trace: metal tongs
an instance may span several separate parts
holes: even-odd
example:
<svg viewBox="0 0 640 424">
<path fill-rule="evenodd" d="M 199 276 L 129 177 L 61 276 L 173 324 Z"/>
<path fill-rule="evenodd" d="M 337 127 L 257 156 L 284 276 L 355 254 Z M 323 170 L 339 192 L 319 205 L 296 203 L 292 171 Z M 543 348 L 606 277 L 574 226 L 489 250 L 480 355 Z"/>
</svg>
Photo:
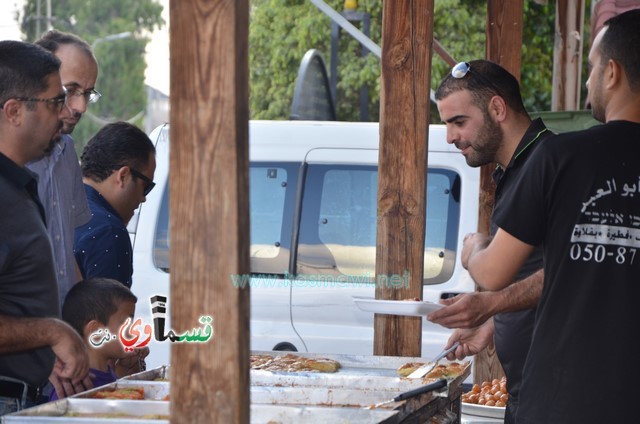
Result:
<svg viewBox="0 0 640 424">
<path fill-rule="evenodd" d="M 392 399 L 386 401 L 380 402 L 374 405 L 364 407 L 364 409 L 374 409 L 385 405 L 390 403 L 402 401 L 419 395 L 425 393 L 435 390 L 440 389 L 447 386 L 447 379 L 441 379 L 421 387 L 402 393 Z"/>
<path fill-rule="evenodd" d="M 435 368 L 439 361 L 448 354 L 456 349 L 460 344 L 459 342 L 455 342 L 450 348 L 444 350 L 439 354 L 429 363 L 417 369 L 407 376 L 412 379 L 421 378 L 428 374 L 431 370 Z"/>
</svg>

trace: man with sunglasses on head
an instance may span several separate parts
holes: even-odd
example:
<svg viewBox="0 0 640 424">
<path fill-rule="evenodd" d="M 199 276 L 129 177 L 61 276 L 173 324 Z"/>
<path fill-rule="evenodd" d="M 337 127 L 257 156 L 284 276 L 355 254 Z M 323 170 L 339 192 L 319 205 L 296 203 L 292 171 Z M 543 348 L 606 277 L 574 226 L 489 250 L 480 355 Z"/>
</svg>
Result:
<svg viewBox="0 0 640 424">
<path fill-rule="evenodd" d="M 553 135 L 540 119 L 531 120 L 523 105 L 518 82 L 507 70 L 492 62 L 481 59 L 469 62 L 461 62 L 443 79 L 435 95 L 440 116 L 447 129 L 447 142 L 456 146 L 464 156 L 469 166 L 475 167 L 496 163 L 497 167 L 493 175 L 496 185 L 494 215 L 503 208 L 502 199 L 509 195 L 522 171 L 524 164 L 542 140 Z M 447 347 L 458 341 L 462 344 L 453 355 L 459 359 L 480 352 L 495 338 L 496 352 L 506 374 L 509 396 L 505 421 L 512 424 L 518 405 L 522 371 L 532 337 L 536 307 L 542 288 L 542 249 L 537 248 L 515 277 L 516 283 L 498 292 L 480 292 L 464 294 L 442 302 L 448 306 L 429 315 L 428 320 L 456 330 L 450 338 Z M 492 236 L 498 229 L 492 216 L 490 229 Z"/>
<path fill-rule="evenodd" d="M 523 372 L 523 381 L 517 423 L 627 423 L 639 422 L 633 395 L 640 380 L 640 365 L 634 356 L 638 349 L 637 325 L 640 320 L 638 301 L 640 295 L 640 92 L 640 9 L 623 13 L 610 19 L 596 36 L 589 54 L 590 71 L 587 86 L 594 118 L 606 123 L 583 131 L 562 134 L 542 142 L 529 159 L 509 198 L 503 200 L 505 207 L 494 217 L 499 229 L 491 240 L 477 233 L 466 237 L 461 260 L 480 285 L 490 290 L 498 290 L 509 285 L 514 274 L 536 245 L 544 245 L 544 283 L 536 317 L 534 334 Z"/>
<path fill-rule="evenodd" d="M 91 221 L 77 228 L 75 232 L 74 253 L 84 279 L 99 277 L 115 279 L 131 289 L 133 269 L 132 246 L 126 226 L 132 217 L 136 208 L 141 204 L 154 186 L 153 179 L 156 165 L 155 156 L 155 148 L 146 134 L 134 125 L 124 122 L 116 122 L 105 126 L 93 136 L 85 147 L 81 156 L 81 167 L 85 190 L 92 214 Z"/>
<path fill-rule="evenodd" d="M 2 203 L 0 210 L 0 416 L 40 402 L 40 391 L 52 373 L 75 384 L 88 381 L 88 357 L 83 341 L 71 327 L 59 319 L 58 288 L 50 241 L 46 229 L 45 213 L 38 197 L 36 176 L 24 167 L 27 162 L 41 158 L 59 138 L 62 122 L 71 113 L 65 105 L 66 99 L 59 74 L 60 61 L 49 52 L 37 46 L 17 41 L 0 41 L 0 196 Z"/>
<path fill-rule="evenodd" d="M 38 193 L 45 210 L 47 221 L 47 228 L 52 243 L 59 289 L 59 301 L 61 306 L 69 289 L 81 279 L 73 253 L 74 232 L 77 227 L 88 222 L 91 216 L 82 184 L 82 178 L 73 140 L 70 135 L 86 110 L 89 103 L 96 102 L 101 95 L 94 89 L 98 73 L 98 66 L 90 47 L 86 42 L 75 35 L 54 30 L 50 30 L 39 39 L 36 44 L 50 51 L 61 61 L 60 77 L 67 94 L 67 106 L 70 112 L 63 118 L 62 137 L 46 153 L 44 157 L 27 165 L 29 169 L 38 175 Z"/>
</svg>

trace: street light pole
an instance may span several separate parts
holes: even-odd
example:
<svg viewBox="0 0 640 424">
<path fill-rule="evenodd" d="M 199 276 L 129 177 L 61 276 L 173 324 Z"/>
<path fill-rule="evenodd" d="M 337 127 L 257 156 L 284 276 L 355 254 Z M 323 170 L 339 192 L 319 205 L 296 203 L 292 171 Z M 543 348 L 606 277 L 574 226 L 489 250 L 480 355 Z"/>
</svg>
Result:
<svg viewBox="0 0 640 424">
<path fill-rule="evenodd" d="M 104 42 L 112 41 L 127 38 L 132 37 L 133 33 L 129 31 L 125 31 L 127 32 L 124 32 L 108 35 L 104 37 L 100 37 L 94 40 L 91 46 L 92 50 L 94 50 L 97 44 Z"/>
</svg>

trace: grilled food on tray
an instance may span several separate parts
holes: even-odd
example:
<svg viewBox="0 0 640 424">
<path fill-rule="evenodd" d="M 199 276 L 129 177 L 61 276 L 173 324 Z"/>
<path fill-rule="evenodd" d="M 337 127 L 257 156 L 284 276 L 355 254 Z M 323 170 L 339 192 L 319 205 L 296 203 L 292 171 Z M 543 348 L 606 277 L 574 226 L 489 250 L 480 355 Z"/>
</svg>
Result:
<svg viewBox="0 0 640 424">
<path fill-rule="evenodd" d="M 300 372 L 300 371 L 334 373 L 340 369 L 340 365 L 337 361 L 326 358 L 308 358 L 290 354 L 278 356 L 274 356 L 263 354 L 250 355 L 251 369 L 273 371 Z"/>
<path fill-rule="evenodd" d="M 139 400 L 144 400 L 144 390 L 141 386 L 137 388 L 131 388 L 109 389 L 99 391 L 93 394 L 92 398 L 103 399 L 116 399 Z"/>
<path fill-rule="evenodd" d="M 445 378 L 454 378 L 462 374 L 466 368 L 467 362 L 462 363 L 454 362 L 449 362 L 451 363 L 437 365 L 434 369 L 424 376 L 424 378 L 434 379 Z M 398 375 L 402 377 L 406 377 L 414 371 L 428 363 L 411 362 L 403 365 L 397 370 Z"/>
</svg>

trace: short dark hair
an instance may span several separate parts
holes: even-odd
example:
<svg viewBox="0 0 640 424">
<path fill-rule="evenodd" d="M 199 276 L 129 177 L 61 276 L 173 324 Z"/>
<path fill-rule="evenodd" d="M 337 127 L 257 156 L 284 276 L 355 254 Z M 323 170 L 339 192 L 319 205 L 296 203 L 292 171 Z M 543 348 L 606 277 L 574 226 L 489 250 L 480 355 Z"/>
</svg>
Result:
<svg viewBox="0 0 640 424">
<path fill-rule="evenodd" d="M 9 40 L 0 42 L 0 104 L 4 104 L 7 100 L 17 97 L 36 97 L 49 88 L 47 79 L 51 74 L 59 72 L 60 62 L 55 56 L 46 50 L 33 44 L 18 41 Z"/>
<path fill-rule="evenodd" d="M 137 169 L 147 168 L 150 154 L 155 154 L 155 148 L 147 135 L 140 128 L 126 122 L 121 121 L 105 125 L 91 138 L 83 150 L 81 157 L 81 167 L 83 176 L 98 182 L 104 181 L 116 170 L 124 166 L 128 166 Z"/>
<path fill-rule="evenodd" d="M 629 82 L 630 87 L 634 92 L 640 90 L 640 9 L 635 9 L 623 13 L 607 20 L 604 24 L 607 29 L 602 38 L 600 43 L 601 61 L 605 62 L 611 59 L 621 64 Z"/>
<path fill-rule="evenodd" d="M 62 310 L 62 319 L 68 323 L 82 336 L 85 327 L 91 320 L 95 320 L 104 325 L 107 325 L 110 317 L 117 312 L 119 305 L 123 302 L 137 302 L 137 297 L 125 286 L 116 280 L 105 278 L 93 278 L 81 281 L 73 286 L 66 295 Z"/>
<path fill-rule="evenodd" d="M 520 114 L 529 116 L 522 102 L 519 83 L 514 76 L 501 66 L 493 62 L 486 60 L 474 60 L 469 63 L 470 69 L 468 73 L 460 78 L 453 77 L 450 72 L 444 77 L 435 93 L 436 100 L 442 100 L 454 92 L 466 90 L 470 92 L 474 104 L 481 109 L 485 109 L 489 101 L 493 96 L 497 95 L 503 98 L 508 107 Z"/>
<path fill-rule="evenodd" d="M 55 53 L 61 45 L 71 45 L 75 46 L 92 58 L 95 62 L 95 58 L 92 52 L 91 47 L 86 41 L 74 34 L 63 32 L 53 29 L 52 29 L 42 35 L 42 37 L 34 43 L 53 53 Z"/>
</svg>

